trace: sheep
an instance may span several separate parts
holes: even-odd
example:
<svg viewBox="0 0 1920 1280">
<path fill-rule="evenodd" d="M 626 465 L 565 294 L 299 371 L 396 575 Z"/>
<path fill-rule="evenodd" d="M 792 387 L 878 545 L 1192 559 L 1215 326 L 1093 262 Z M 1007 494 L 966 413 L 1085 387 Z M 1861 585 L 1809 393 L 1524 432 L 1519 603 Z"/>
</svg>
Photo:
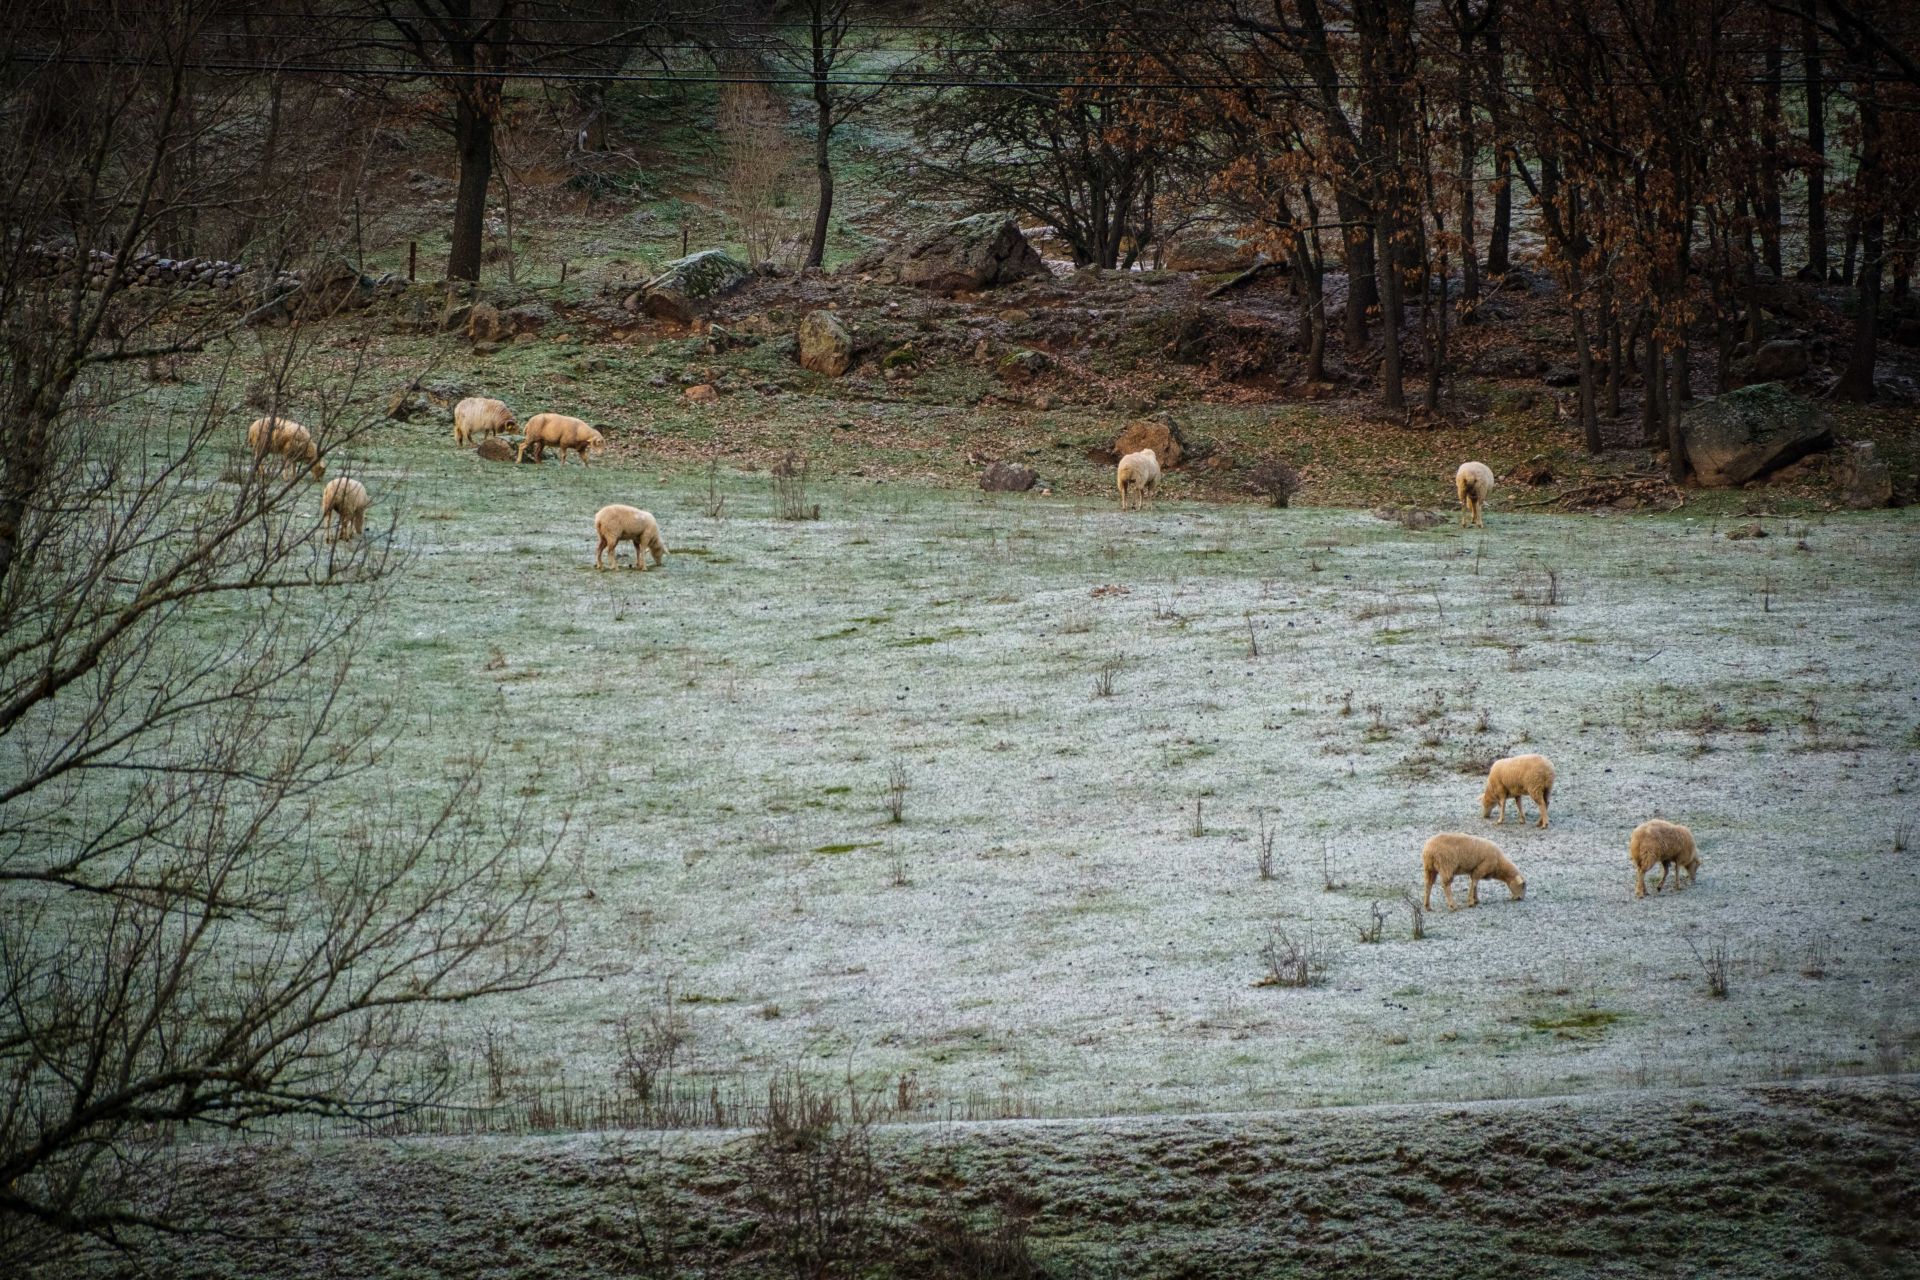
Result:
<svg viewBox="0 0 1920 1280">
<path fill-rule="evenodd" d="M 327 542 L 337 539 L 349 540 L 364 532 L 365 515 L 369 502 L 367 491 L 359 480 L 348 477 L 339 477 L 328 482 L 324 488 L 321 506 L 321 522 L 325 526 L 330 515 L 334 518 L 334 526 L 328 531 Z"/>
<path fill-rule="evenodd" d="M 1495 483 L 1493 473 L 1485 464 L 1477 461 L 1470 461 L 1461 465 L 1456 472 L 1455 479 L 1457 493 L 1462 504 L 1461 526 L 1483 527 L 1482 508 Z"/>
<path fill-rule="evenodd" d="M 1512 799 L 1518 821 L 1524 823 L 1524 798 L 1532 798 L 1538 810 L 1538 827 L 1544 829 L 1549 825 L 1548 803 L 1555 780 L 1555 771 L 1550 761 L 1537 753 L 1498 759 L 1491 767 L 1482 794 L 1483 820 L 1498 804 L 1499 814 L 1495 824 L 1503 825 L 1508 800 Z"/>
<path fill-rule="evenodd" d="M 1156 453 L 1151 449 L 1144 449 L 1121 457 L 1117 466 L 1116 481 L 1122 511 L 1127 510 L 1127 500 L 1130 489 L 1135 493 L 1136 510 L 1143 503 L 1150 506 L 1162 471 Z"/>
<path fill-rule="evenodd" d="M 1477 884 L 1482 879 L 1500 880 L 1507 885 L 1513 901 L 1524 899 L 1526 880 L 1499 848 L 1487 840 L 1459 833 L 1442 833 L 1431 837 L 1422 847 L 1422 860 L 1425 877 L 1424 910 L 1431 910 L 1431 891 L 1436 881 L 1441 885 L 1449 912 L 1457 910 L 1451 891 L 1451 879 L 1463 873 L 1470 881 L 1466 904 L 1470 908 L 1478 905 Z"/>
<path fill-rule="evenodd" d="M 325 465 L 320 461 L 317 448 L 308 429 L 295 421 L 282 417 L 265 417 L 254 420 L 249 426 L 247 435 L 248 443 L 256 459 L 263 458 L 268 451 L 281 455 L 283 469 L 290 472 L 297 469 L 302 463 L 310 465 L 312 479 L 318 480 L 324 475 Z"/>
<path fill-rule="evenodd" d="M 655 517 L 650 513 L 624 504 L 611 504 L 597 511 L 594 521 L 597 537 L 596 568 L 617 567 L 617 547 L 623 541 L 632 542 L 634 549 L 634 569 L 644 571 L 646 554 L 650 551 L 657 566 L 663 564 L 668 550 L 660 534 Z M 601 563 L 604 554 L 608 564 Z"/>
<path fill-rule="evenodd" d="M 456 444 L 464 446 L 474 443 L 477 437 L 492 437 L 511 432 L 516 426 L 515 417 L 511 409 L 500 400 L 475 396 L 463 399 L 454 406 L 454 437 Z"/>
<path fill-rule="evenodd" d="M 1675 880 L 1677 891 L 1695 882 L 1699 867 L 1699 861 L 1691 832 L 1687 827 L 1659 819 L 1651 819 L 1635 828 L 1630 836 L 1629 853 L 1636 872 L 1635 897 L 1646 897 L 1645 875 L 1657 864 L 1661 866 L 1662 874 L 1655 887 L 1656 894 L 1664 886 L 1670 873 L 1678 870 Z"/>
<path fill-rule="evenodd" d="M 584 467 L 589 450 L 597 454 L 604 452 L 605 440 L 601 433 L 580 419 L 553 413 L 541 413 L 533 416 L 525 425 L 525 434 L 518 451 L 517 460 L 524 461 L 527 448 L 532 447 L 536 463 L 544 461 L 544 447 L 553 447 L 559 452 L 563 462 L 566 450 L 577 450 Z"/>
</svg>

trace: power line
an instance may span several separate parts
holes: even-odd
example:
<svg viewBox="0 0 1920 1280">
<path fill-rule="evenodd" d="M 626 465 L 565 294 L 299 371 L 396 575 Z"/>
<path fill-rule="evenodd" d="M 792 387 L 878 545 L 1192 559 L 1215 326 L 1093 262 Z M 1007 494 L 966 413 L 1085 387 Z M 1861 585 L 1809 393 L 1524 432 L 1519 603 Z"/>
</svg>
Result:
<svg viewBox="0 0 1920 1280">
<path fill-rule="evenodd" d="M 161 64 L 148 60 L 65 53 L 37 58 L 42 65 L 68 65 L 139 69 L 160 65 L 217 73 L 268 73 L 377 79 L 458 81 L 463 80 L 589 82 L 648 84 L 701 84 L 811 87 L 817 81 L 809 74 L 685 73 L 649 73 L 509 67 L 490 69 L 383 66 L 367 64 L 275 62 L 260 60 L 198 60 Z M 992 79 L 915 73 L 907 76 L 828 76 L 823 83 L 839 88 L 969 88 L 1019 90 L 1264 90 L 1291 92 L 1318 88 L 1317 82 L 1244 79 L 1220 80 L 1145 79 L 1108 77 Z M 1772 76 L 1733 77 L 1726 83 L 1800 85 L 1811 83 L 1804 77 Z M 1907 83 L 1905 76 L 1893 75 L 1850 75 L 1821 84 Z M 1669 82 L 1655 79 L 1607 79 L 1596 86 L 1605 89 L 1658 87 Z M 1502 79 L 1503 87 L 1534 90 L 1544 85 L 1560 86 L 1566 82 Z M 1355 90 L 1370 87 L 1361 81 L 1340 80 L 1334 87 Z"/>
</svg>

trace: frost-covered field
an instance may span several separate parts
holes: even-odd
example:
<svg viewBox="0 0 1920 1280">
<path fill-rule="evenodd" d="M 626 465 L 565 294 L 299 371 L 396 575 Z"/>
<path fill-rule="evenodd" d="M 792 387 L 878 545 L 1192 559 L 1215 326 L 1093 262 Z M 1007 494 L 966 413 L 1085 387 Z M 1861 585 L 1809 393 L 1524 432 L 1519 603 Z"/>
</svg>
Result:
<svg viewBox="0 0 1920 1280">
<path fill-rule="evenodd" d="M 410 726 L 392 767 L 427 777 L 483 766 L 555 825 L 568 812 L 572 968 L 591 977 L 469 1011 L 474 1074 L 511 1098 L 619 1087 L 623 1023 L 661 1015 L 668 984 L 687 1037 L 674 1071 L 702 1093 L 793 1067 L 895 1082 L 926 1112 L 1088 1114 L 1483 1097 L 1903 1069 L 1919 1051 L 1920 885 L 1895 839 L 1920 817 L 1919 522 L 1906 512 L 1767 525 L 1768 538 L 1732 542 L 1706 519 L 1523 517 L 1495 495 L 1487 531 L 1410 531 L 1360 512 L 1174 505 L 1129 515 L 1083 500 L 814 483 L 818 521 L 775 522 L 766 478 L 721 474 L 725 516 L 709 518 L 707 477 L 623 460 L 510 469 L 457 454 L 439 432 L 396 430 L 365 475 L 380 505 L 403 483 L 399 530 L 413 555 L 363 671 L 402 700 Z M 1494 837 L 1529 878 L 1523 903 L 1489 883 L 1478 910 L 1432 914 L 1416 943 L 1399 892 L 1418 886 L 1420 842 L 1447 829 Z M 1519 750 L 1548 754 L 1559 773 L 1549 830 L 1483 823 L 1477 798 L 1486 763 Z M 1627 834 L 1655 814 L 1692 826 L 1704 861 L 1697 889 L 1634 901 Z M 592 513 L 614 500 L 653 510 L 673 551 L 663 572 L 594 572 Z M 1309 990 L 1257 986 L 1270 927 L 1323 948 L 1325 983 Z M 1711 999 L 1690 945 L 1731 949 L 1731 999 Z M 1273 880 L 1256 871 L 1261 817 L 1276 830 Z M 1375 901 L 1388 913 L 1380 943 L 1357 940 Z M 887 788 L 903 769 L 902 821 L 890 821 Z"/>
</svg>

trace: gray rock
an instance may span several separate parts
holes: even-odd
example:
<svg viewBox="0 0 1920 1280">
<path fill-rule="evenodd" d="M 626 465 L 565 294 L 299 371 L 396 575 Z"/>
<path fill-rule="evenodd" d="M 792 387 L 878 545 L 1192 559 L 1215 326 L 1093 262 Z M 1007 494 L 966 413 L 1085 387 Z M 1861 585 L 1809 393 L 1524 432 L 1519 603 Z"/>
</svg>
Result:
<svg viewBox="0 0 1920 1280">
<path fill-rule="evenodd" d="M 1052 361 L 1045 353 L 1028 349 L 1023 349 L 1009 353 L 997 363 L 996 372 L 1002 380 L 1015 385 L 1027 383 L 1051 367 Z"/>
<path fill-rule="evenodd" d="M 872 273 L 886 282 L 951 292 L 980 290 L 1028 278 L 1045 278 L 1051 273 L 1008 214 L 989 212 L 953 222 L 880 252 L 863 257 L 842 270 L 853 273 Z"/>
<path fill-rule="evenodd" d="M 1869 441 L 1848 444 L 1840 461 L 1839 474 L 1844 487 L 1842 499 L 1847 507 L 1857 510 L 1875 509 L 1889 505 L 1894 494 L 1891 474 L 1885 462 L 1876 456 L 1874 445 Z"/>
<path fill-rule="evenodd" d="M 853 349 L 852 335 L 837 315 L 824 309 L 811 312 L 801 321 L 796 334 L 798 360 L 802 367 L 829 377 L 838 377 L 845 373 L 852 361 Z"/>
<path fill-rule="evenodd" d="M 1749 381 L 1758 383 L 1791 381 L 1805 375 L 1810 365 L 1809 351 L 1805 343 L 1793 340 L 1774 340 L 1762 344 L 1747 362 L 1746 374 Z"/>
<path fill-rule="evenodd" d="M 1038 480 L 1036 472 L 1024 466 L 1003 461 L 995 461 L 985 469 L 980 479 L 980 489 L 990 492 L 1023 492 L 1032 488 Z"/>
<path fill-rule="evenodd" d="M 1807 400 L 1793 395 L 1781 383 L 1762 383 L 1705 400 L 1683 414 L 1680 424 L 1681 441 L 1698 484 L 1710 488 L 1736 487 L 1833 444 L 1831 416 Z"/>
<path fill-rule="evenodd" d="M 703 302 L 730 292 L 752 276 L 751 269 L 722 250 L 714 249 L 700 252 L 668 263 L 663 271 L 645 284 L 641 290 L 641 305 L 650 315 L 683 324 L 691 323 Z"/>
</svg>

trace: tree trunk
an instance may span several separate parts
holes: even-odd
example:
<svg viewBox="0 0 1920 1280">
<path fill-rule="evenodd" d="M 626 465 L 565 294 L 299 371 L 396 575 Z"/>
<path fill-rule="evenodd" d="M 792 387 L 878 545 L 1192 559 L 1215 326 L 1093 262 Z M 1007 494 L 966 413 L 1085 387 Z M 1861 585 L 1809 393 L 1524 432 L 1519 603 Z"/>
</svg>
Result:
<svg viewBox="0 0 1920 1280">
<path fill-rule="evenodd" d="M 1664 365 L 1661 349 L 1649 326 L 1643 362 L 1643 376 L 1642 445 L 1651 448 L 1658 447 L 1664 438 L 1665 428 L 1664 399 Z"/>
<path fill-rule="evenodd" d="M 1826 284 L 1828 276 L 1828 256 L 1824 178 L 1825 163 L 1824 90 L 1819 53 L 1819 33 L 1814 21 L 1817 0 L 1803 0 L 1804 89 L 1807 117 L 1807 145 L 1814 158 L 1806 167 L 1808 214 L 1808 261 L 1806 272 L 1816 283 Z"/>
<path fill-rule="evenodd" d="M 1852 348 L 1847 366 L 1834 388 L 1833 394 L 1841 399 L 1869 403 L 1875 395 L 1874 372 L 1883 262 L 1885 215 L 1880 187 L 1882 163 L 1881 115 L 1870 65 L 1862 76 L 1856 95 L 1861 134 L 1860 162 L 1853 182 L 1866 203 L 1854 219 L 1861 248 L 1857 310 Z M 1853 237 L 1850 233 L 1849 258 L 1851 262 Z"/>
<path fill-rule="evenodd" d="M 1595 372 L 1585 306 L 1577 303 L 1573 308 L 1574 331 L 1579 371 L 1579 409 L 1584 445 L 1589 453 L 1598 456 L 1604 449 L 1599 427 L 1596 403 Z"/>
<path fill-rule="evenodd" d="M 459 161 L 459 172 L 447 276 L 450 281 L 478 282 L 480 275 L 484 221 L 494 153 L 492 115 L 473 101 L 473 95 L 464 88 L 456 100 L 455 138 Z"/>
<path fill-rule="evenodd" d="M 815 160 L 818 193 L 811 240 L 805 264 L 808 268 L 822 266 L 834 197 L 834 181 L 829 154 L 829 146 L 833 125 L 831 100 L 823 97 L 824 89 L 816 80 L 817 122 L 815 148 Z"/>
<path fill-rule="evenodd" d="M 1422 307 L 1431 326 L 1428 356 L 1429 365 L 1426 383 L 1425 408 L 1429 414 L 1437 414 L 1446 362 L 1448 295 L 1448 266 L 1445 254 L 1441 254 L 1438 265 L 1439 293 L 1437 304 L 1432 300 L 1430 288 L 1422 288 Z"/>
<path fill-rule="evenodd" d="M 1511 217 L 1511 152 L 1506 130 L 1503 103 L 1504 74 L 1502 44 L 1498 28 L 1487 32 L 1488 68 L 1492 88 L 1489 100 L 1489 112 L 1493 127 L 1493 142 L 1495 150 L 1495 177 L 1490 233 L 1485 265 L 1490 275 L 1504 275 L 1510 270 L 1509 249 Z"/>
<path fill-rule="evenodd" d="M 1765 54 L 1766 73 L 1762 85 L 1762 151 L 1760 161 L 1760 196 L 1755 210 L 1759 226 L 1763 258 L 1768 269 L 1776 280 L 1782 276 L 1780 171 L 1782 51 L 1779 39 L 1770 24 L 1769 39 Z"/>
<path fill-rule="evenodd" d="M 1676 485 L 1685 482 L 1690 470 L 1683 442 L 1681 428 L 1682 405 L 1685 390 L 1684 381 L 1688 364 L 1685 341 L 1681 341 L 1675 347 L 1670 365 L 1672 382 L 1664 399 L 1668 456 L 1668 478 Z"/>
<path fill-rule="evenodd" d="M 1403 312 L 1401 283 L 1386 229 L 1383 223 L 1378 231 L 1381 241 L 1375 253 L 1382 300 L 1383 372 L 1386 407 L 1393 410 L 1405 408 L 1399 317 Z"/>
<path fill-rule="evenodd" d="M 1470 316 L 1479 298 L 1479 272 L 1475 239 L 1474 171 L 1477 154 L 1477 140 L 1473 126 L 1473 105 L 1470 84 L 1470 70 L 1472 35 L 1461 32 L 1461 68 L 1458 109 L 1460 116 L 1460 231 L 1463 277 L 1462 303 L 1464 315 Z"/>
<path fill-rule="evenodd" d="M 1617 420 L 1621 415 L 1621 389 L 1623 378 L 1623 357 L 1620 320 L 1617 301 L 1610 280 L 1602 285 L 1602 305 L 1605 318 L 1608 365 L 1606 384 L 1607 413 L 1610 420 Z"/>
</svg>

